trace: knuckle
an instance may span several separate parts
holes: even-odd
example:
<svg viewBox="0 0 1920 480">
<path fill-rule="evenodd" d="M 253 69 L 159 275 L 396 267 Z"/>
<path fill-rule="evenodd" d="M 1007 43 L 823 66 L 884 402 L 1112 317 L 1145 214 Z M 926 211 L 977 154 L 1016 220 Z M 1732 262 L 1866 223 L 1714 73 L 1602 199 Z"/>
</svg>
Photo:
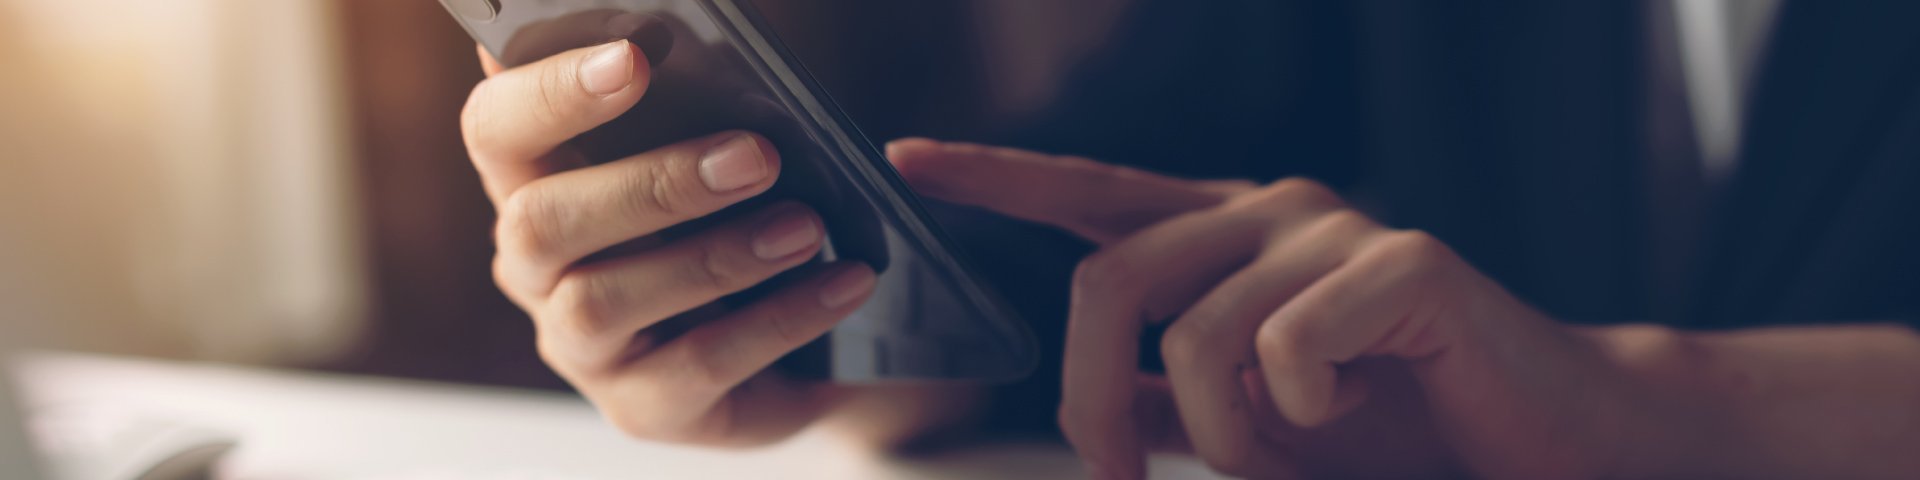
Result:
<svg viewBox="0 0 1920 480">
<path fill-rule="evenodd" d="M 1390 232 L 1375 244 L 1372 261 L 1374 266 L 1387 281 L 1394 283 L 1416 283 L 1423 284 L 1442 282 L 1441 278 L 1452 270 L 1451 259 L 1457 258 L 1445 244 L 1428 233 L 1416 229 Z"/>
<path fill-rule="evenodd" d="M 1073 284 L 1084 290 L 1111 292 L 1123 290 L 1134 282 L 1135 268 L 1125 255 L 1114 250 L 1103 250 L 1090 255 L 1079 263 L 1074 273 Z"/>
<path fill-rule="evenodd" d="M 521 282 L 515 280 L 518 273 L 513 270 L 505 256 L 496 254 L 493 259 L 490 267 L 492 279 L 498 289 L 517 305 L 525 309 L 530 304 L 529 300 L 533 298 L 532 292 L 520 287 Z"/>
<path fill-rule="evenodd" d="M 1170 369 L 1179 366 L 1193 365 L 1199 362 L 1209 349 L 1208 341 L 1204 332 L 1199 328 L 1191 326 L 1191 322 L 1177 322 L 1168 328 L 1161 340 L 1161 356 Z"/>
<path fill-rule="evenodd" d="M 647 168 L 636 169 L 634 176 L 627 183 L 627 188 L 634 191 L 624 197 L 631 199 L 629 214 L 634 218 L 664 217 L 669 218 L 684 218 L 694 213 L 698 198 L 694 188 L 687 185 L 698 180 L 690 175 L 680 173 L 668 166 L 676 164 L 693 164 L 692 160 L 684 161 L 678 158 L 671 158 L 666 161 L 649 162 Z"/>
<path fill-rule="evenodd" d="M 604 372 L 602 366 L 594 362 L 584 360 L 573 347 L 573 343 L 556 337 L 550 333 L 536 329 L 534 336 L 536 353 L 543 363 L 549 366 L 555 373 L 582 392 L 591 396 L 590 388 Z"/>
<path fill-rule="evenodd" d="M 483 80 L 470 91 L 468 98 L 462 107 L 459 117 L 460 131 L 470 154 L 478 156 L 486 150 L 481 126 L 488 117 L 487 113 L 485 95 L 491 84 L 491 80 Z"/>
<path fill-rule="evenodd" d="M 712 359 L 729 358 L 727 350 L 728 342 L 718 336 L 699 331 L 695 331 L 683 336 L 680 341 L 685 342 L 685 348 L 663 349 L 658 354 L 668 356 L 663 359 L 665 364 L 672 365 L 675 379 L 674 383 L 689 389 L 702 390 L 732 386 L 733 382 L 728 379 L 721 366 Z"/>
<path fill-rule="evenodd" d="M 1426 232 L 1418 230 L 1403 230 L 1389 233 L 1380 240 L 1377 247 L 1380 255 L 1385 256 L 1382 260 L 1391 264 L 1403 265 L 1413 269 L 1421 269 L 1433 266 L 1438 260 L 1446 257 L 1450 251 L 1441 241 Z"/>
<path fill-rule="evenodd" d="M 524 187 L 509 195 L 500 210 L 496 230 L 496 241 L 503 253 L 527 256 L 536 261 L 544 260 L 555 254 L 562 235 L 563 209 L 557 207 L 547 194 L 536 188 Z"/>
<path fill-rule="evenodd" d="M 707 291 L 730 292 L 746 287 L 746 275 L 733 259 L 725 245 L 720 242 L 712 242 L 693 249 L 693 253 L 681 263 L 681 280 L 698 289 Z"/>
<path fill-rule="evenodd" d="M 1368 232 L 1378 228 L 1377 224 L 1366 215 L 1352 209 L 1340 208 L 1326 213 L 1310 220 L 1304 226 L 1298 227 L 1284 223 L 1271 226 L 1268 234 L 1270 243 L 1282 242 L 1292 238 L 1319 239 L 1343 239 L 1360 238 Z"/>
<path fill-rule="evenodd" d="M 811 340 L 814 335 L 809 329 L 801 328 L 800 310 L 783 310 L 782 311 L 765 313 L 761 319 L 765 330 L 769 332 L 780 345 L 798 345 Z"/>
<path fill-rule="evenodd" d="M 1305 326 L 1308 322 L 1295 319 L 1291 321 L 1265 323 L 1255 333 L 1255 346 L 1257 354 L 1264 360 L 1282 360 L 1290 358 L 1294 353 L 1303 351 L 1303 347 L 1309 344 L 1311 335 Z"/>
<path fill-rule="evenodd" d="M 608 334 L 617 322 L 613 305 L 616 301 L 610 297 L 618 290 L 606 284 L 610 281 L 594 275 L 571 274 L 563 278 L 549 298 L 549 313 L 547 321 L 581 337 L 596 337 Z"/>
<path fill-rule="evenodd" d="M 1319 182 L 1299 177 L 1290 177 L 1275 182 L 1267 187 L 1265 197 L 1270 203 L 1295 208 L 1318 209 L 1336 208 L 1344 204 L 1338 194 Z"/>
<path fill-rule="evenodd" d="M 504 256 L 497 254 L 493 257 L 490 269 L 493 283 L 507 293 L 514 294 L 511 287 L 513 275 Z"/>
<path fill-rule="evenodd" d="M 546 125 L 564 125 L 579 114 L 579 106 L 578 99 L 580 90 L 577 85 L 573 68 L 557 67 L 540 69 L 537 74 L 537 98 L 529 114 L 534 120 Z"/>
<path fill-rule="evenodd" d="M 1350 233 L 1366 231 L 1376 227 L 1375 222 L 1366 215 L 1352 209 L 1342 208 L 1326 214 L 1322 219 L 1323 227 L 1332 232 Z"/>
</svg>

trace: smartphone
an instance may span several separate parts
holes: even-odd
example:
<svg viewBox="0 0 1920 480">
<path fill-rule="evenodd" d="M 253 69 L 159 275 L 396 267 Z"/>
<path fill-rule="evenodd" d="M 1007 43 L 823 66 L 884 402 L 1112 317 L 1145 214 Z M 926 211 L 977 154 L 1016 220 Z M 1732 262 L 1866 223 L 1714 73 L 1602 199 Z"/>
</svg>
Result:
<svg viewBox="0 0 1920 480">
<path fill-rule="evenodd" d="M 640 48 L 652 64 L 653 79 L 643 100 L 621 117 L 571 141 L 598 162 L 614 160 L 687 139 L 731 129 L 751 130 L 770 138 L 784 161 L 781 176 L 769 193 L 714 216 L 661 233 L 671 238 L 780 199 L 798 200 L 818 210 L 827 228 L 825 247 L 812 262 L 861 261 L 879 272 L 877 291 L 866 304 L 821 339 L 786 357 L 776 367 L 788 375 L 850 383 L 901 381 L 1012 381 L 1028 375 L 1037 363 L 1038 353 L 1032 331 L 989 286 L 981 282 L 882 154 L 839 109 L 746 0 L 440 0 L 467 31 L 506 67 L 529 63 L 560 52 L 626 38 Z M 803 266 L 750 290 L 724 298 L 721 307 L 751 302 L 807 269 Z"/>
</svg>

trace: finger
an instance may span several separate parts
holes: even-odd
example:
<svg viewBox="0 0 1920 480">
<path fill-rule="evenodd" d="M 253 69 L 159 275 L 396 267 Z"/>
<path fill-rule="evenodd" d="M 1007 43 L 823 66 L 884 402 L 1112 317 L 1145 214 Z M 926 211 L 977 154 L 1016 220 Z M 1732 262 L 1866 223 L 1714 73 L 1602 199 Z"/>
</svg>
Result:
<svg viewBox="0 0 1920 480">
<path fill-rule="evenodd" d="M 765 281 L 775 275 L 808 261 L 821 247 L 824 238 L 820 219 L 809 209 L 796 203 L 783 203 L 705 231 L 625 258 L 581 266 L 564 275 L 542 308 L 543 338 L 563 347 L 552 356 L 563 357 L 559 363 L 606 362 L 627 346 L 639 330 Z"/>
<path fill-rule="evenodd" d="M 1449 258 L 1444 246 L 1421 232 L 1395 232 L 1367 245 L 1352 260 L 1312 284 L 1270 316 L 1256 334 L 1257 353 L 1274 403 L 1288 420 L 1303 427 L 1317 426 L 1336 418 L 1346 404 L 1357 404 L 1364 384 L 1339 378 L 1336 367 L 1363 355 L 1388 355 L 1414 359 L 1434 354 L 1450 343 L 1429 315 L 1423 314 L 1419 303 L 1438 282 L 1450 280 L 1432 278 L 1435 272 L 1446 271 L 1435 264 Z"/>
<path fill-rule="evenodd" d="M 1182 423 L 1169 381 L 1163 376 L 1143 374 L 1137 379 L 1133 415 L 1143 447 L 1150 452 L 1163 453 L 1194 454 L 1194 448 Z"/>
<path fill-rule="evenodd" d="M 1141 463 L 1137 433 L 1130 417 L 1133 381 L 1138 363 L 1138 340 L 1144 324 L 1184 310 L 1223 278 L 1249 263 L 1276 224 L 1293 224 L 1339 207 L 1338 197 L 1310 181 L 1283 181 L 1221 208 L 1173 218 L 1108 247 L 1083 261 L 1074 277 L 1063 369 L 1061 427 L 1075 447 L 1090 463 L 1123 476 L 1138 475 Z"/>
<path fill-rule="evenodd" d="M 1141 391 L 1137 398 L 1140 424 L 1150 452 L 1167 453 L 1191 457 L 1200 453 L 1183 427 L 1173 388 L 1166 377 L 1141 380 Z M 1256 427 L 1260 432 L 1263 450 L 1259 452 L 1259 469 L 1237 473 L 1219 472 L 1233 478 L 1282 479 L 1317 478 L 1309 476 L 1301 469 L 1299 433 L 1287 426 L 1277 413 L 1263 413 L 1255 417 Z M 1258 378 L 1257 373 L 1249 371 L 1249 382 Z M 1270 405 L 1272 402 L 1260 402 L 1256 405 Z M 1261 412 L 1271 412 L 1272 408 L 1264 408 Z"/>
<path fill-rule="evenodd" d="M 1307 180 L 1287 179 L 1234 198 L 1212 210 L 1172 219 L 1150 228 L 1105 249 L 1106 257 L 1136 266 L 1127 270 L 1150 275 L 1154 272 L 1182 269 L 1194 272 L 1192 276 L 1144 278 L 1153 282 L 1141 302 L 1144 319 L 1153 322 L 1169 321 L 1171 316 L 1189 310 L 1202 295 L 1213 290 L 1230 274 L 1244 267 L 1263 251 L 1267 243 L 1282 242 L 1305 231 L 1311 232 L 1308 236 L 1342 234 L 1373 224 L 1363 216 L 1349 211 L 1336 194 L 1317 183 Z M 1210 261 L 1190 261 L 1195 258 L 1214 258 Z M 1304 244 L 1282 248 L 1304 248 Z"/>
<path fill-rule="evenodd" d="M 1276 451 L 1287 452 L 1291 457 L 1300 450 L 1302 442 L 1302 430 L 1292 425 L 1273 407 L 1274 403 L 1262 373 L 1256 369 L 1243 371 L 1241 380 L 1243 389 L 1247 394 L 1251 405 L 1259 406 L 1250 409 L 1251 419 L 1257 440 L 1263 445 L 1271 446 Z"/>
<path fill-rule="evenodd" d="M 494 75 L 476 86 L 462 114 L 463 135 L 490 197 L 498 204 L 522 184 L 570 166 L 560 164 L 548 154 L 565 141 L 615 118 L 636 104 L 647 88 L 650 71 L 645 62 L 635 61 L 638 56 L 632 43 L 622 40 L 609 44 L 573 50 Z"/>
<path fill-rule="evenodd" d="M 1013 217 L 1058 226 L 1096 243 L 1108 243 L 1175 215 L 1217 205 L 1226 198 L 1231 189 L 1202 182 L 1193 182 L 1074 157 L 1052 156 L 1027 151 L 959 143 L 943 143 L 925 139 L 905 139 L 888 144 L 888 154 L 904 178 L 920 193 L 946 201 L 985 208 Z"/>
<path fill-rule="evenodd" d="M 1136 418 L 1145 447 L 1151 452 L 1190 455 L 1195 454 L 1195 449 L 1182 425 L 1182 421 L 1173 396 L 1172 388 L 1165 377 L 1142 375 L 1138 383 L 1139 389 L 1136 395 Z M 1300 477 L 1294 454 L 1284 449 L 1275 449 L 1266 453 L 1267 469 L 1246 476 L 1252 478 L 1275 479 Z"/>
<path fill-rule="evenodd" d="M 506 69 L 483 45 L 476 44 L 476 49 L 478 58 L 484 73 L 489 77 L 498 74 Z"/>
<path fill-rule="evenodd" d="M 1358 214 L 1342 209 L 1285 233 L 1252 264 L 1228 277 L 1176 320 L 1162 339 L 1164 362 L 1182 420 L 1200 457 L 1216 470 L 1238 476 L 1277 470 L 1276 458 L 1260 453 L 1275 450 L 1256 434 L 1254 409 L 1270 409 L 1271 403 L 1252 403 L 1243 376 L 1258 369 L 1252 339 L 1262 320 L 1314 280 L 1335 268 L 1349 253 L 1353 245 L 1380 227 Z"/>
<path fill-rule="evenodd" d="M 779 174 L 780 164 L 777 151 L 761 136 L 739 132 L 727 132 L 684 142 L 614 162 L 560 173 L 530 183 L 511 196 L 502 208 L 495 241 L 501 254 L 499 267 L 509 290 L 535 299 L 545 295 L 563 270 L 586 256 L 620 243 L 716 212 L 769 189 Z"/>
<path fill-rule="evenodd" d="M 1243 264 L 1261 235 L 1257 224 L 1210 212 L 1177 218 L 1154 226 L 1083 261 L 1074 277 L 1064 358 L 1060 423 L 1064 433 L 1093 470 L 1115 478 L 1139 478 L 1143 468 L 1141 436 L 1131 421 L 1135 413 L 1134 388 L 1140 334 L 1146 323 L 1181 308 L 1201 291 L 1191 285 L 1211 284 Z"/>
<path fill-rule="evenodd" d="M 819 337 L 865 302 L 872 294 L 877 277 L 872 269 L 863 264 L 853 263 L 830 266 L 754 304 L 696 328 L 646 354 L 620 372 L 612 387 L 618 392 L 611 397 L 655 399 L 647 404 L 667 406 L 704 406 L 678 415 L 690 419 L 706 416 L 734 387 L 764 370 L 781 357 Z"/>
</svg>

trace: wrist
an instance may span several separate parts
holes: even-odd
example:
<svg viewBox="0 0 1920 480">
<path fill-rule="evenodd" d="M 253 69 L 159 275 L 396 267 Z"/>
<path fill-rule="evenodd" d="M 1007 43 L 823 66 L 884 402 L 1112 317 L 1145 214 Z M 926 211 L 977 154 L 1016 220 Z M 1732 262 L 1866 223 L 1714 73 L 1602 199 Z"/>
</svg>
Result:
<svg viewBox="0 0 1920 480">
<path fill-rule="evenodd" d="M 1718 468 L 1723 442 L 1708 439 L 1729 437 L 1713 433 L 1724 430 L 1726 405 L 1715 405 L 1714 386 L 1707 369 L 1710 357 L 1689 334 L 1661 326 L 1638 324 L 1581 329 L 1581 334 L 1592 341 L 1615 382 L 1618 423 L 1615 457 L 1605 472 L 1609 478 L 1687 478 L 1727 473 Z"/>
</svg>

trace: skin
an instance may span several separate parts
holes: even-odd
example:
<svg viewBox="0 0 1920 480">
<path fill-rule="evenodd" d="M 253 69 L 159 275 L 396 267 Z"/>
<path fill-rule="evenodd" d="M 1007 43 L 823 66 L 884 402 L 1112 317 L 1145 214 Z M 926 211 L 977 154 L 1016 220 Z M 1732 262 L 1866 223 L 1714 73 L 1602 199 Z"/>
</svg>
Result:
<svg viewBox="0 0 1920 480">
<path fill-rule="evenodd" d="M 1310 180 L 1289 179 L 1266 185 L 1185 181 L 1086 160 L 980 146 L 909 139 L 889 149 L 899 169 L 923 193 L 1072 231 L 1102 247 L 1080 264 L 1074 282 L 1059 425 L 1097 478 L 1141 478 L 1144 451 L 1190 451 L 1224 474 L 1255 478 L 1913 478 L 1920 466 L 1910 450 L 1920 439 L 1920 336 L 1906 326 L 1870 324 L 1691 333 L 1646 325 L 1586 328 L 1566 327 L 1523 303 L 1426 233 L 1383 227 Z M 1161 345 L 1165 377 L 1137 372 L 1137 338 L 1148 322 L 1169 322 Z"/>
<path fill-rule="evenodd" d="M 1863 325 L 1689 333 L 1642 325 L 1578 329 L 1561 324 L 1515 298 L 1428 234 L 1380 225 L 1316 182 L 1292 178 L 1271 184 L 1176 179 L 1078 158 L 918 139 L 893 142 L 887 153 L 920 193 L 1064 229 L 1100 245 L 1073 278 L 1060 426 L 1096 478 L 1140 478 L 1148 450 L 1189 451 L 1223 474 L 1259 478 L 1475 476 L 1489 478 L 1905 478 L 1920 472 L 1920 457 L 1905 451 L 1920 440 L 1920 336 L 1903 326 Z M 974 391 L 921 388 L 852 388 L 794 382 L 763 371 L 774 360 L 824 332 L 872 293 L 873 271 L 858 264 L 826 265 L 755 305 L 724 310 L 711 302 L 800 264 L 819 248 L 818 217 L 803 205 L 777 204 L 669 242 L 652 234 L 708 214 L 762 192 L 778 177 L 779 159 L 759 136 L 729 131 L 591 167 L 563 143 L 627 110 L 646 92 L 648 63 L 623 42 L 565 53 L 509 71 L 490 64 L 463 117 L 469 149 L 500 214 L 496 280 L 535 319 L 542 356 L 625 432 L 641 439 L 722 446 L 765 445 L 809 426 L 845 429 L 864 441 L 887 444 L 965 419 L 978 399 Z M 1148 323 L 1164 323 L 1164 377 L 1139 373 L 1137 339 Z M 595 254 L 623 244 L 620 255 Z"/>
<path fill-rule="evenodd" d="M 475 87 L 461 118 L 468 150 L 497 211 L 495 277 L 502 290 L 534 319 L 542 358 L 597 406 L 609 421 L 634 438 L 711 446 L 752 446 L 780 440 L 811 424 L 832 424 L 863 443 L 892 444 L 941 423 L 962 419 L 976 392 L 928 387 L 845 387 L 797 382 L 763 371 L 777 359 L 823 334 L 871 296 L 876 274 L 863 263 L 839 263 L 810 268 L 800 279 L 754 304 L 729 309 L 714 302 L 803 264 L 821 248 L 823 230 L 818 215 L 802 204 L 777 203 L 677 239 L 663 240 L 655 233 L 706 216 L 768 190 L 779 176 L 781 159 L 764 137 L 746 132 L 722 132 L 593 166 L 566 141 L 624 113 L 646 94 L 651 72 L 642 52 L 626 41 L 561 53 L 508 71 L 482 53 L 489 78 Z M 874 404 L 900 405 L 864 415 L 846 414 Z M 619 255 L 595 255 L 613 248 Z"/>
</svg>

